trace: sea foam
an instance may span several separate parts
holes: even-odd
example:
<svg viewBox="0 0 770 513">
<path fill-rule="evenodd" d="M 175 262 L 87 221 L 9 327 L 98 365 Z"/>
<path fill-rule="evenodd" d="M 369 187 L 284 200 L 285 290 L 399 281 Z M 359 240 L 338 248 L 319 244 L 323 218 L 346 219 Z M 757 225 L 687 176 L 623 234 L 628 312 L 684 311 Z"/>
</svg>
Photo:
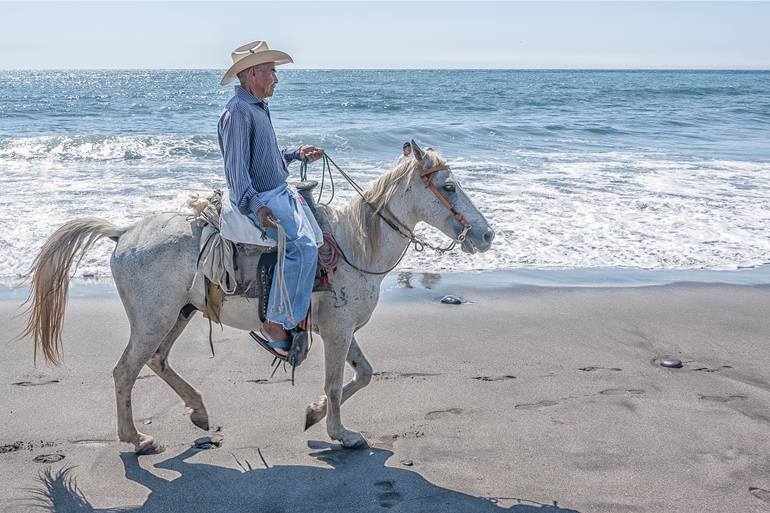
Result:
<svg viewBox="0 0 770 513">
<path fill-rule="evenodd" d="M 404 141 L 414 139 L 441 152 L 474 202 L 498 234 L 490 251 L 481 255 L 409 251 L 400 268 L 423 271 L 549 268 L 736 269 L 759 267 L 770 260 L 770 72 L 430 70 L 281 70 L 280 85 L 270 100 L 271 118 L 281 145 L 318 144 L 364 185 L 394 165 Z M 25 271 L 47 237 L 68 219 L 96 215 L 123 226 L 153 212 L 183 212 L 188 194 L 224 187 L 224 173 L 216 135 L 217 121 L 234 90 L 218 87 L 219 70 L 0 72 L 0 171 L 4 185 L 0 207 L 0 277 L 13 278 Z M 113 242 L 103 241 L 83 259 L 77 274 L 106 275 Z M 416 231 L 435 245 L 445 245 L 449 240 L 435 229 L 420 224 Z M 354 192 L 337 176 L 336 206 L 352 199 Z M 310 167 L 311 178 L 319 178 L 319 164 Z"/>
</svg>

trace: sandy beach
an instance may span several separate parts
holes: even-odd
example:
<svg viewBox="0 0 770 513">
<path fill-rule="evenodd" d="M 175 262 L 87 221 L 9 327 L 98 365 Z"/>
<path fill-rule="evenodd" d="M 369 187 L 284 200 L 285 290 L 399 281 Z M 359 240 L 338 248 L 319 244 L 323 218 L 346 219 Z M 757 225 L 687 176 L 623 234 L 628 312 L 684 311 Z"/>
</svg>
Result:
<svg viewBox="0 0 770 513">
<path fill-rule="evenodd" d="M 33 367 L 30 342 L 3 342 L 4 364 L 0 372 L 0 415 L 3 420 L 0 460 L 0 512 L 33 511 L 35 504 L 48 511 L 321 512 L 424 511 L 447 512 L 757 512 L 770 510 L 770 314 L 770 287 L 686 284 L 633 288 L 457 287 L 453 291 L 469 302 L 458 306 L 440 304 L 438 291 L 424 288 L 432 279 L 415 277 L 415 287 L 390 289 L 358 339 L 377 372 L 371 384 L 342 407 L 345 426 L 365 432 L 370 449 L 350 451 L 329 443 L 323 423 L 303 432 L 304 408 L 322 392 L 322 347 L 315 344 L 293 387 L 281 371 L 271 380 L 268 355 L 237 330 L 214 328 L 216 357 L 209 357 L 207 322 L 197 315 L 170 356 L 175 368 L 203 393 L 213 426 L 210 434 L 193 427 L 176 395 L 146 367 L 141 373 L 133 394 L 136 423 L 166 446 L 164 453 L 136 458 L 129 445 L 117 442 L 112 369 L 125 345 L 129 329 L 120 302 L 114 295 L 75 297 L 69 303 L 65 324 L 63 368 Z M 0 323 L 6 340 L 19 331 L 18 299 L 0 300 Z M 682 369 L 662 368 L 658 358 L 675 355 L 685 363 Z M 193 443 L 208 435 L 221 446 L 200 450 Z M 36 462 L 44 455 L 63 455 L 57 463 Z"/>
</svg>

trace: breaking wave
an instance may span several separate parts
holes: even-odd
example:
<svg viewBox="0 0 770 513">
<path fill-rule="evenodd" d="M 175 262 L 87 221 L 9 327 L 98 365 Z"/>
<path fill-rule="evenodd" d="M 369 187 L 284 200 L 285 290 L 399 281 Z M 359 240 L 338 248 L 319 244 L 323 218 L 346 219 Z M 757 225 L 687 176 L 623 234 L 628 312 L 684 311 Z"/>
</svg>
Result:
<svg viewBox="0 0 770 513">
<path fill-rule="evenodd" d="M 44 136 L 0 139 L 0 160 L 30 160 L 58 162 L 75 161 L 115 161 L 138 160 L 157 161 L 171 159 L 213 159 L 221 157 L 215 137 L 205 136 L 141 135 L 139 136 Z"/>
</svg>

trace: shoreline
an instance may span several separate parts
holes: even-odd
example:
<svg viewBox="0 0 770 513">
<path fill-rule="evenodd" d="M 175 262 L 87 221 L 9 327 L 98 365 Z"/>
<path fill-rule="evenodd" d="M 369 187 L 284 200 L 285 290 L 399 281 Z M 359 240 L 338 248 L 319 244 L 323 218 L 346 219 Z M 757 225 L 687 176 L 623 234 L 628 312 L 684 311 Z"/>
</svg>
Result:
<svg viewBox="0 0 770 513">
<path fill-rule="evenodd" d="M 405 292 L 413 291 L 419 296 L 431 296 L 453 294 L 460 292 L 478 292 L 526 287 L 545 288 L 630 288 L 649 287 L 679 284 L 717 284 L 741 286 L 770 286 L 770 264 L 754 268 L 734 270 L 677 270 L 663 269 L 653 270 L 633 268 L 529 268 L 451 272 L 393 271 L 385 277 L 381 286 L 381 300 L 390 301 L 406 298 Z M 116 288 L 111 276 L 72 277 L 70 285 L 69 298 L 118 297 Z M 16 300 L 25 301 L 30 288 L 17 285 L 19 279 L 0 279 L 0 301 Z"/>
</svg>

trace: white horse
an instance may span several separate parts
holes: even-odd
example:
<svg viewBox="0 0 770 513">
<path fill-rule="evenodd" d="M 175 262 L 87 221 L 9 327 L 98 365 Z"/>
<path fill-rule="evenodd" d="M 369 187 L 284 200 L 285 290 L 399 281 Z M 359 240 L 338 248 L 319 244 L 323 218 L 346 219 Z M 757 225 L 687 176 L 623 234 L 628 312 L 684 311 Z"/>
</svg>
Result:
<svg viewBox="0 0 770 513">
<path fill-rule="evenodd" d="M 77 254 L 84 252 L 97 240 L 106 236 L 117 243 L 110 262 L 112 274 L 130 323 L 130 336 L 127 347 L 114 368 L 119 440 L 133 444 L 138 455 L 160 451 L 160 446 L 151 435 L 139 432 L 134 424 L 131 402 L 132 388 L 142 367 L 146 364 L 174 390 L 191 410 L 191 421 L 204 431 L 210 426 L 201 394 L 172 368 L 167 359 L 173 345 L 195 311 L 206 311 L 203 280 L 195 280 L 201 230 L 196 223 L 180 215 L 150 215 L 130 227 L 120 228 L 100 218 L 81 218 L 66 223 L 49 238 L 32 264 L 32 286 L 25 335 L 34 338 L 35 354 L 40 346 L 48 363 L 60 363 L 62 325 L 69 284 L 69 270 Z M 381 219 L 385 216 L 410 233 L 420 221 L 430 224 L 457 241 L 467 254 L 488 250 L 495 235 L 482 214 L 475 208 L 440 156 L 431 149 L 424 151 L 413 141 L 414 157 L 381 176 L 365 194 L 340 211 L 327 209 L 334 235 L 351 264 L 341 260 L 331 283 L 332 291 L 314 293 L 314 330 L 320 334 L 324 344 L 325 370 L 325 395 L 306 409 L 306 429 L 326 416 L 328 435 L 348 448 L 367 444 L 361 434 L 343 427 L 339 405 L 371 381 L 372 369 L 355 338 L 355 332 L 367 323 L 378 301 L 383 274 L 369 274 L 393 268 L 411 241 Z M 228 295 L 221 308 L 220 322 L 237 329 L 257 331 L 260 326 L 257 301 Z M 345 361 L 356 371 L 353 379 L 342 387 Z"/>
</svg>

